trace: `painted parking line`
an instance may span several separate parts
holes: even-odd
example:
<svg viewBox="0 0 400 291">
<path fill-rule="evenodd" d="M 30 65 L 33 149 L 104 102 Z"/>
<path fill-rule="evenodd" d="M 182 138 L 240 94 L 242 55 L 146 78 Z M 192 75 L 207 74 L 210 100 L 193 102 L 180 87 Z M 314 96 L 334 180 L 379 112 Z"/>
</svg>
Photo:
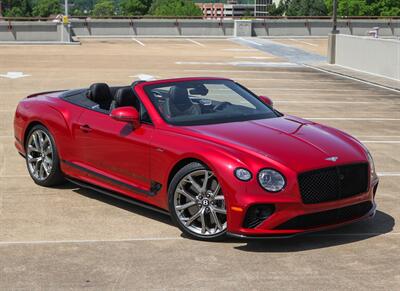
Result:
<svg viewBox="0 0 400 291">
<path fill-rule="evenodd" d="M 243 61 L 231 62 L 211 62 L 189 61 L 178 61 L 174 63 L 180 65 L 222 65 L 227 66 L 258 67 L 286 67 L 284 68 L 291 67 L 299 67 L 299 65 L 294 63 L 286 62 L 247 62 Z"/>
<path fill-rule="evenodd" d="M 197 41 L 190 39 L 185 39 L 188 41 L 202 47 L 205 47 L 205 45 Z"/>
<path fill-rule="evenodd" d="M 0 241 L 0 246 L 8 245 L 29 244 L 55 244 L 82 243 L 103 243 L 124 242 L 145 241 L 156 241 L 177 240 L 182 240 L 185 238 L 181 237 L 148 237 L 144 238 L 138 238 L 126 239 L 104 240 L 53 240 L 31 241 Z"/>
<path fill-rule="evenodd" d="M 375 87 L 388 90 L 393 92 L 400 93 L 400 90 L 398 89 L 393 88 L 385 86 L 375 83 L 356 78 L 342 74 L 319 68 L 311 65 L 303 64 L 304 67 L 307 67 L 313 69 L 317 71 L 323 72 L 334 76 L 338 76 L 343 78 L 355 81 Z"/>
<path fill-rule="evenodd" d="M 377 144 L 375 143 L 382 144 L 400 144 L 400 140 L 395 140 L 397 141 L 391 140 L 361 140 L 362 143 L 373 143 Z"/>
<path fill-rule="evenodd" d="M 315 101 L 297 100 L 274 100 L 274 103 L 289 103 L 308 104 L 387 104 L 387 102 L 367 101 Z"/>
<path fill-rule="evenodd" d="M 400 172 L 378 172 L 377 175 L 381 177 L 400 177 Z"/>
<path fill-rule="evenodd" d="M 239 38 L 233 38 L 229 40 L 240 40 L 254 45 L 259 46 L 263 46 L 263 44 L 261 44 L 253 40 L 241 37 L 237 37 Z"/>
<path fill-rule="evenodd" d="M 144 43 L 134 38 L 131 39 L 136 42 L 142 46 L 144 46 L 142 47 L 146 46 Z"/>
<path fill-rule="evenodd" d="M 271 56 L 234 56 L 235 59 L 274 59 L 277 57 Z M 256 70 L 255 72 L 257 72 Z"/>
<path fill-rule="evenodd" d="M 376 136 L 378 135 L 357 135 L 357 137 L 361 137 L 366 138 L 364 137 L 373 138 L 400 138 L 400 135 L 387 135 L 389 136 L 382 135 Z"/>
<path fill-rule="evenodd" d="M 367 118 L 349 117 L 304 117 L 305 119 L 316 120 L 331 120 L 350 121 L 400 121 L 400 118 Z"/>
<path fill-rule="evenodd" d="M 255 52 L 259 51 L 255 49 L 236 48 L 225 48 L 227 49 L 222 49 L 223 51 L 227 51 L 242 52 Z"/>
<path fill-rule="evenodd" d="M 302 43 L 308 45 L 315 47 L 319 47 L 317 46 L 319 45 L 311 43 L 301 40 L 293 39 L 289 39 L 290 41 Z"/>
<path fill-rule="evenodd" d="M 182 71 L 187 72 L 205 72 L 224 73 L 248 73 L 267 74 L 286 74 L 284 75 L 290 74 L 294 74 L 298 75 L 307 74 L 307 75 L 311 74 L 316 75 L 321 75 L 321 74 L 313 72 L 309 72 L 287 71 L 272 71 L 274 70 L 269 71 L 251 70 L 222 70 L 216 69 L 212 70 L 208 69 L 185 69 Z"/>
</svg>

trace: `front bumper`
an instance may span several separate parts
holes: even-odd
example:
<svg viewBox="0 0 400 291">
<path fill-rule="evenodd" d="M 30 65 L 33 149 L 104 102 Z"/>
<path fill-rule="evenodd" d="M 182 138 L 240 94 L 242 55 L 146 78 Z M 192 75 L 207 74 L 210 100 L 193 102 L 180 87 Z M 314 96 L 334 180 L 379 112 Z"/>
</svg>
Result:
<svg viewBox="0 0 400 291">
<path fill-rule="evenodd" d="M 282 237 L 291 237 L 299 234 L 325 230 L 338 227 L 373 217 L 375 213 L 376 207 L 374 199 L 378 184 L 377 178 L 371 183 L 368 191 L 364 193 L 344 199 L 316 204 L 303 204 L 301 199 L 285 200 L 280 200 L 278 196 L 274 199 L 267 199 L 262 196 L 252 196 L 250 200 L 246 194 L 246 202 L 252 201 L 245 205 L 240 205 L 240 207 L 230 207 L 228 215 L 228 234 L 234 237 L 245 238 L 260 238 L 265 237 L 269 238 Z M 272 215 L 271 215 L 256 226 L 251 228 L 245 225 L 246 214 L 252 205 L 261 205 L 263 204 L 273 205 L 275 209 Z M 358 205 L 364 206 L 353 215 L 347 213 L 341 218 L 334 216 L 342 211 L 344 212 L 355 208 L 359 209 Z M 305 220 L 312 223 L 308 226 L 304 223 L 297 224 L 289 223 L 298 220 L 304 222 L 304 217 L 308 219 Z M 329 214 L 328 218 L 324 217 L 323 214 Z M 237 210 L 242 208 L 242 212 Z M 329 217 L 333 217 L 330 221 Z M 316 219 L 316 223 L 312 222 Z M 290 226 L 297 225 L 294 227 Z"/>
</svg>

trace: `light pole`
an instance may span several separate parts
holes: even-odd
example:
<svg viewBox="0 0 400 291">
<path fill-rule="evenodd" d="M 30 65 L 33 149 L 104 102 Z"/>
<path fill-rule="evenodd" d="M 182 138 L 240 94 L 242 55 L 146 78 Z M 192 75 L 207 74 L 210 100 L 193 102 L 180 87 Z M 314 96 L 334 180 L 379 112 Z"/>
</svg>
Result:
<svg viewBox="0 0 400 291">
<path fill-rule="evenodd" d="M 340 32 L 337 29 L 337 12 L 338 0 L 333 0 L 333 5 L 332 22 L 332 34 L 337 34 Z"/>
<path fill-rule="evenodd" d="M 64 16 L 67 16 L 68 18 L 68 0 L 65 0 L 64 3 L 65 8 L 64 11 Z"/>
<path fill-rule="evenodd" d="M 332 22 L 332 30 L 328 38 L 328 63 L 331 64 L 335 64 L 336 46 L 336 38 L 338 33 L 339 35 L 339 31 L 337 28 L 337 12 L 338 0 L 333 0 Z"/>
</svg>

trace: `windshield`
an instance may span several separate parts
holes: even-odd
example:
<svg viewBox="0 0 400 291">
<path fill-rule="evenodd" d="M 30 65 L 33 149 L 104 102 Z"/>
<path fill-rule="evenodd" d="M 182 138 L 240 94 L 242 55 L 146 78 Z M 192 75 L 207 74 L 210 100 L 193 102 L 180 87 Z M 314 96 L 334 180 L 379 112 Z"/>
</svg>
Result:
<svg viewBox="0 0 400 291">
<path fill-rule="evenodd" d="M 263 103 L 253 94 L 234 82 L 229 80 L 198 80 L 187 82 L 175 82 L 152 85 L 145 86 L 145 91 L 165 121 L 174 125 L 194 125 L 209 124 L 250 120 L 259 119 L 271 118 L 279 116 L 272 109 Z"/>
</svg>

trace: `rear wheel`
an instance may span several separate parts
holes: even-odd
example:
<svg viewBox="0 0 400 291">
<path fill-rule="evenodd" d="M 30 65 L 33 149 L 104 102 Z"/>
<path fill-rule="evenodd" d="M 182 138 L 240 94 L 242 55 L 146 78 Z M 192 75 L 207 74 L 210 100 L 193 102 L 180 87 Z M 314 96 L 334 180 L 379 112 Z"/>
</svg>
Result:
<svg viewBox="0 0 400 291">
<path fill-rule="evenodd" d="M 49 131 L 43 125 L 36 125 L 29 131 L 26 143 L 26 163 L 30 175 L 36 184 L 43 186 L 52 186 L 60 184 L 64 182 L 64 178 L 60 169 L 58 154 L 55 144 L 54 139 Z"/>
<path fill-rule="evenodd" d="M 227 225 L 225 200 L 219 183 L 213 172 L 201 164 L 193 162 L 187 165 L 177 172 L 172 181 L 169 188 L 169 202 L 170 212 L 174 221 L 183 232 L 193 238 L 203 240 L 223 240 L 226 236 Z"/>
</svg>

